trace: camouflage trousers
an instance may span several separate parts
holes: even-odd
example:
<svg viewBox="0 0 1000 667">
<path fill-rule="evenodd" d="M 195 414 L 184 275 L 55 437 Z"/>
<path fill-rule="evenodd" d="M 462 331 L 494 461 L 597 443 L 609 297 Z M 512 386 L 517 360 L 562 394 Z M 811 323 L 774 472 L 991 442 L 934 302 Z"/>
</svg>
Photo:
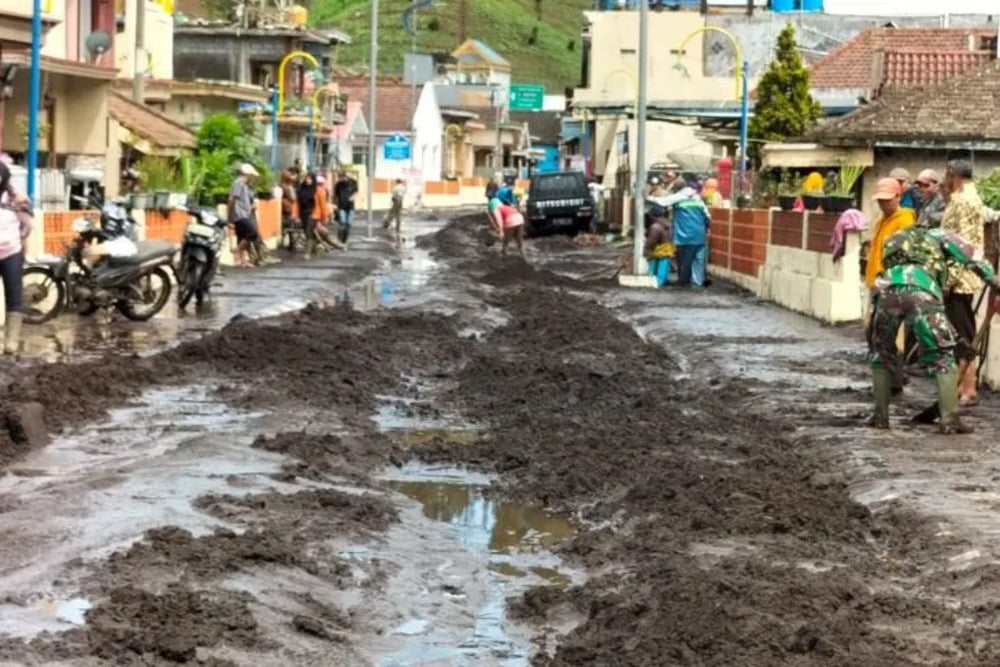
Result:
<svg viewBox="0 0 1000 667">
<path fill-rule="evenodd" d="M 954 351 L 957 345 L 957 335 L 946 314 L 942 301 L 930 293 L 908 286 L 892 286 L 883 291 L 875 298 L 875 311 L 873 316 L 869 360 L 874 368 L 893 368 L 898 354 L 896 343 L 899 327 L 905 323 L 910 327 L 917 342 L 919 359 L 933 375 L 955 371 Z"/>
</svg>

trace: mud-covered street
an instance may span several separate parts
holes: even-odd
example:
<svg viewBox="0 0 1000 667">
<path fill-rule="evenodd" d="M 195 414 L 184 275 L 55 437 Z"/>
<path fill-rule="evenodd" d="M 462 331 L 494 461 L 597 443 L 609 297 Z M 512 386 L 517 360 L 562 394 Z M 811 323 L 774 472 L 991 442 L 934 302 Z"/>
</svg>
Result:
<svg viewBox="0 0 1000 667">
<path fill-rule="evenodd" d="M 874 433 L 862 428 L 870 393 L 859 329 L 821 326 L 717 283 L 707 290 L 625 290 L 609 280 L 619 251 L 555 238 L 530 242 L 528 261 L 499 257 L 479 214 L 410 224 L 408 241 L 396 252 L 386 241 L 362 246 L 363 259 L 330 258 L 314 268 L 294 260 L 242 277 L 230 271 L 218 311 L 202 318 L 171 315 L 150 324 L 140 346 L 115 343 L 136 336 L 123 322 L 66 353 L 54 343 L 66 328 L 40 333 L 27 358 L 0 372 L 0 665 L 442 665 L 699 665 L 765 667 L 780 665 L 1000 665 L 1000 534 L 995 400 L 986 400 L 970 414 L 976 435 L 946 438 L 904 420 L 931 397 L 928 380 L 914 377 L 894 413 L 895 431 Z M 51 435 L 36 446 L 39 410 Z"/>
</svg>

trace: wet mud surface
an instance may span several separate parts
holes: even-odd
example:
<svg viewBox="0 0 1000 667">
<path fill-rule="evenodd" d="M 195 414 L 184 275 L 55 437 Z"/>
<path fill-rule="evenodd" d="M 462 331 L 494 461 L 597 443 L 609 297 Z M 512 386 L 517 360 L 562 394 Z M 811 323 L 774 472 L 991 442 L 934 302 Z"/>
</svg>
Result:
<svg viewBox="0 0 1000 667">
<path fill-rule="evenodd" d="M 339 304 L 320 302 L 275 318 L 239 321 L 155 355 L 18 367 L 0 391 L 0 402 L 39 402 L 54 442 L 32 450 L 19 414 L 0 417 L 0 519 L 6 526 L 0 556 L 0 664 L 145 665 L 823 665 L 1000 665 L 995 602 L 1000 583 L 988 518 L 997 510 L 994 468 L 975 465 L 990 446 L 989 400 L 972 417 L 984 435 L 945 444 L 902 422 L 902 414 L 927 402 L 927 383 L 915 378 L 900 402 L 900 429 L 878 436 L 859 428 L 869 394 L 855 330 L 823 328 L 718 285 L 709 290 L 625 291 L 608 285 L 621 250 L 550 239 L 531 242 L 528 261 L 499 257 L 479 215 L 460 218 L 401 252 L 400 260 Z"/>
</svg>

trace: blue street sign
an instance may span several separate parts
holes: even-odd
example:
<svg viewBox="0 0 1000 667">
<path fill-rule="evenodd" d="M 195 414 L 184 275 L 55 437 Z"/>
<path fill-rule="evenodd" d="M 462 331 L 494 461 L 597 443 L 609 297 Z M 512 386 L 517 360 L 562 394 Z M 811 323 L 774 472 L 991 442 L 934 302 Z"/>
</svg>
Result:
<svg viewBox="0 0 1000 667">
<path fill-rule="evenodd" d="M 411 156 L 411 145 L 409 140 L 401 134 L 397 133 L 389 137 L 383 144 L 383 151 L 384 159 L 391 160 L 409 160 Z"/>
</svg>

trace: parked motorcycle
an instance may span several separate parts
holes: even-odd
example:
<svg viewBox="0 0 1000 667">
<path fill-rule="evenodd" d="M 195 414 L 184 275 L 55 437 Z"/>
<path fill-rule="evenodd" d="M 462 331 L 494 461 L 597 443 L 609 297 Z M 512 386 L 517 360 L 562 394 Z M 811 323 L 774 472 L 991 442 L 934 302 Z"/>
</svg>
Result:
<svg viewBox="0 0 1000 667">
<path fill-rule="evenodd" d="M 194 296 L 197 306 L 201 306 L 208 294 L 218 271 L 218 267 L 226 236 L 226 222 L 210 209 L 200 208 L 185 208 L 192 218 L 186 229 L 180 256 L 180 266 L 178 270 L 178 304 L 181 309 L 185 308 Z"/>
<path fill-rule="evenodd" d="M 157 241 L 135 241 L 137 226 L 121 202 L 100 202 L 100 219 L 96 221 L 86 217 L 80 217 L 72 223 L 72 230 L 77 236 L 67 245 L 64 256 L 46 256 L 28 265 L 24 271 L 24 322 L 31 324 L 42 324 L 71 309 L 84 316 L 90 315 L 102 308 L 113 308 L 132 321 L 144 321 L 152 318 L 163 309 L 170 298 L 172 261 L 177 249 L 172 243 Z M 93 242 L 105 243 L 127 239 L 137 246 L 137 252 L 126 256 L 101 258 L 90 268 L 84 260 L 84 248 Z M 76 198 L 89 205 L 98 203 L 91 198 Z M 53 297 L 52 305 L 40 305 Z"/>
</svg>

